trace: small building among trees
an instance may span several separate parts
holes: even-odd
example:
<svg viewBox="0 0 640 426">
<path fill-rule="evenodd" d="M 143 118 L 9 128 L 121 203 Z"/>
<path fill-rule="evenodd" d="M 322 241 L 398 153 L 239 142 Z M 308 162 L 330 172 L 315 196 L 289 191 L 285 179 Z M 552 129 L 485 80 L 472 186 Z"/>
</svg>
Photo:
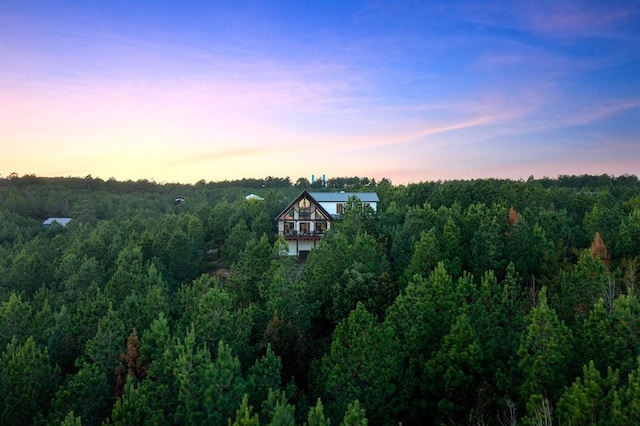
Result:
<svg viewBox="0 0 640 426">
<path fill-rule="evenodd" d="M 48 228 L 54 224 L 55 223 L 56 223 L 64 227 L 66 227 L 68 224 L 72 219 L 73 218 L 57 218 L 53 217 L 45 220 L 42 224 L 43 228 Z"/>
</svg>

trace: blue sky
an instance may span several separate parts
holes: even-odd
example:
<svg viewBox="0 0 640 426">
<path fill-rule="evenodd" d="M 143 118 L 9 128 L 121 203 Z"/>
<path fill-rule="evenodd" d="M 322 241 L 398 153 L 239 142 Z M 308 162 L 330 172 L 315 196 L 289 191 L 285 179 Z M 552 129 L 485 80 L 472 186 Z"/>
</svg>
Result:
<svg viewBox="0 0 640 426">
<path fill-rule="evenodd" d="M 33 173 L 44 176 L 92 176 L 121 179 L 151 179 L 161 182 L 189 182 L 272 176 L 297 178 L 313 175 L 387 177 L 395 183 L 492 177 L 513 179 L 583 173 L 640 174 L 640 4 L 636 1 L 525 1 L 521 2 L 329 1 L 108 1 L 3 1 L 0 8 L 0 175 Z"/>
</svg>

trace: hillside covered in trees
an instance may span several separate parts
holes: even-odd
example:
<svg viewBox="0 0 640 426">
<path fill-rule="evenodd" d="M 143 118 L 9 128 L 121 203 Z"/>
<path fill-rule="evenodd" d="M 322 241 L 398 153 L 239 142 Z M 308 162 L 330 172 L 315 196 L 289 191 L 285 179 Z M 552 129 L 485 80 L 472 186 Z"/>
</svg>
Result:
<svg viewBox="0 0 640 426">
<path fill-rule="evenodd" d="M 87 425 L 116 424 L 306 425 L 483 424 L 633 425 L 640 419 L 640 309 L 637 271 L 640 253 L 640 183 L 635 176 L 565 176 L 521 181 L 486 179 L 394 185 L 386 179 L 339 178 L 311 184 L 307 179 L 267 178 L 188 185 L 92 178 L 47 178 L 13 175 L 0 179 L 0 424 Z M 377 191 L 381 201 L 374 217 L 362 214 L 355 201 L 303 264 L 282 254 L 282 241 L 276 238 L 274 217 L 304 189 L 335 191 Z M 41 226 L 48 217 L 72 217 L 68 226 Z M 265 200 L 245 200 L 253 192 Z"/>
</svg>

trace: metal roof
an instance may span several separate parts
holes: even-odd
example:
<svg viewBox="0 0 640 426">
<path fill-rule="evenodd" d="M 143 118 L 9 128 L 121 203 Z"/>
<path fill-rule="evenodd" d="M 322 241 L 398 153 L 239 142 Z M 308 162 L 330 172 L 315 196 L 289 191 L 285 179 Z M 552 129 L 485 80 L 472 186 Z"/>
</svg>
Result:
<svg viewBox="0 0 640 426">
<path fill-rule="evenodd" d="M 73 219 L 70 218 L 49 218 L 43 222 L 43 225 L 46 226 L 51 225 L 55 222 L 59 223 L 60 225 L 65 226 Z"/>
<path fill-rule="evenodd" d="M 360 201 L 365 202 L 379 202 L 379 198 L 375 192 L 311 192 L 309 193 L 317 202 L 347 202 L 349 198 L 353 196 L 357 197 Z"/>
</svg>

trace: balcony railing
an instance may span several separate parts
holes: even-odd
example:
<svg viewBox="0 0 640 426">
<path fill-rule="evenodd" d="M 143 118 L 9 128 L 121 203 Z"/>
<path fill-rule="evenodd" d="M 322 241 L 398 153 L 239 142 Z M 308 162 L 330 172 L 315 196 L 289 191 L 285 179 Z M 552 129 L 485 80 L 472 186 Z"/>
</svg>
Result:
<svg viewBox="0 0 640 426">
<path fill-rule="evenodd" d="M 293 230 L 285 230 L 280 234 L 287 238 L 318 238 L 322 237 L 323 233 L 323 232 L 319 230 L 306 232 Z"/>
</svg>

